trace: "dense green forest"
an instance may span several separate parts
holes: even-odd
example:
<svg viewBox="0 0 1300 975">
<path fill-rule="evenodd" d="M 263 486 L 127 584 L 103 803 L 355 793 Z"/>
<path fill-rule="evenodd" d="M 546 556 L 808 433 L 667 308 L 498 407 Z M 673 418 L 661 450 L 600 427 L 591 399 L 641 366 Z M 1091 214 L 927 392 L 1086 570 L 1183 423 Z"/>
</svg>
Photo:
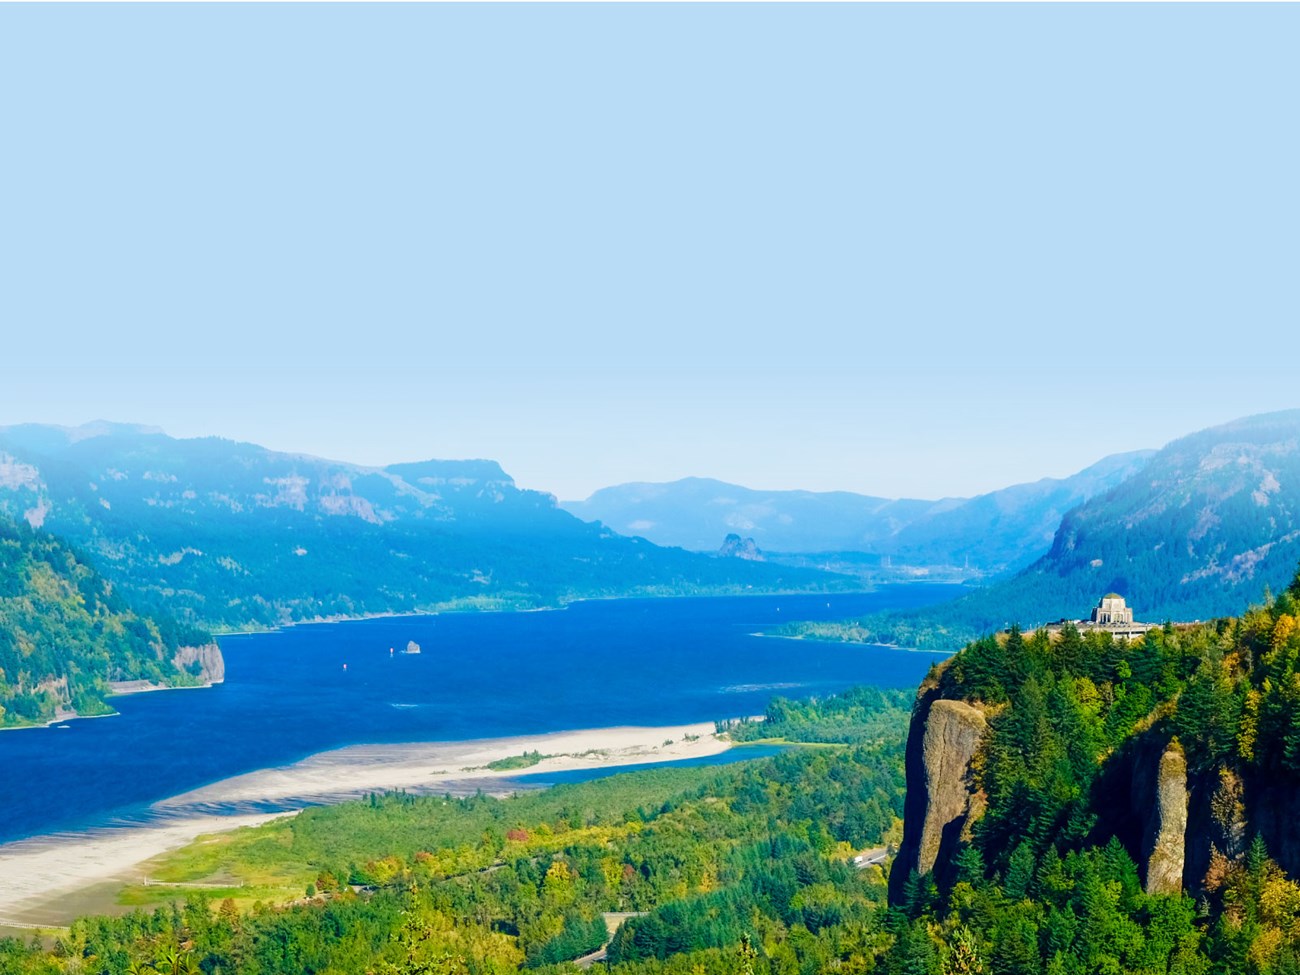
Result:
<svg viewBox="0 0 1300 975">
<path fill-rule="evenodd" d="M 1300 884 L 1296 884 L 1296 804 L 1300 791 L 1300 589 L 1299 578 L 1270 605 L 1212 624 L 1157 630 L 1132 643 L 1067 627 L 1057 639 L 1012 630 L 1003 641 L 989 637 L 973 643 L 930 678 L 940 697 L 973 701 L 987 713 L 989 730 L 972 770 L 973 786 L 987 806 L 956 855 L 923 879 L 911 874 L 894 900 L 909 921 L 886 960 L 890 971 L 1060 972 L 1290 973 L 1300 971 Z M 1144 893 L 1141 824 L 1148 810 L 1133 808 L 1131 769 L 1150 760 L 1151 746 L 1185 757 L 1191 798 L 1182 894 Z"/>
<path fill-rule="evenodd" d="M 726 732 L 736 743 L 772 739 L 807 743 L 874 744 L 886 745 L 897 741 L 900 727 L 905 726 L 915 695 L 910 689 L 887 689 L 865 686 L 820 699 L 794 701 L 781 697 L 772 698 L 761 720 L 735 719 L 715 723 L 719 732 Z"/>
<path fill-rule="evenodd" d="M 805 748 L 720 769 L 682 768 L 630 773 L 501 800 L 481 796 L 459 799 L 391 794 L 302 814 L 190 848 L 166 862 L 159 876 L 176 883 L 215 876 L 302 884 L 276 904 L 264 889 L 239 886 L 192 895 L 182 904 L 77 922 L 45 949 L 15 940 L 0 941 L 1 973 L 107 972 L 200 970 L 207 973 L 510 972 L 564 964 L 610 941 L 604 914 L 629 915 L 607 949 L 614 968 L 629 972 L 696 972 L 866 970 L 891 938 L 885 929 L 886 883 L 880 868 L 857 869 L 850 856 L 896 830 L 904 796 L 902 755 L 907 713 L 889 705 L 895 731 L 887 743 Z M 823 715 L 862 706 L 785 704 L 782 711 L 799 723 L 802 707 Z M 159 895 L 156 885 L 126 894 Z"/>
<path fill-rule="evenodd" d="M 154 620 L 134 612 L 108 583 L 56 538 L 0 516 L 0 726 L 7 727 L 48 720 L 67 707 L 82 715 L 112 713 L 105 701 L 108 681 L 144 679 L 179 686 L 196 683 L 196 677 L 172 664 L 178 647 L 206 642 L 209 638 L 200 631 L 179 625 L 164 614 Z"/>
<path fill-rule="evenodd" d="M 1101 633 L 1010 633 L 974 642 L 927 678 L 926 693 L 971 702 L 987 715 L 988 731 L 971 772 L 985 809 L 945 870 L 903 877 L 890 901 L 881 869 L 854 863 L 854 851 L 897 841 L 904 802 L 904 740 L 911 711 L 899 693 L 864 688 L 819 701 L 773 700 L 764 720 L 730 727 L 736 739 L 819 743 L 721 769 L 677 768 L 626 774 L 504 799 L 386 795 L 317 810 L 194 845 L 158 865 L 155 878 L 180 886 L 129 888 L 125 900 L 148 907 L 192 884 L 230 884 L 121 918 L 84 918 L 47 945 L 0 940 L 0 974 L 195 971 L 210 973 L 492 973 L 569 970 L 569 962 L 606 946 L 605 965 L 626 975 L 876 972 L 898 975 L 1133 973 L 1280 975 L 1300 972 L 1300 885 L 1295 882 L 1294 798 L 1300 793 L 1300 578 L 1276 599 L 1233 620 L 1159 629 L 1132 643 Z M 1215 787 L 1203 797 L 1226 841 L 1186 871 L 1186 892 L 1147 893 L 1131 801 L 1115 770 L 1137 761 L 1150 743 L 1185 756 L 1190 781 Z"/>
</svg>

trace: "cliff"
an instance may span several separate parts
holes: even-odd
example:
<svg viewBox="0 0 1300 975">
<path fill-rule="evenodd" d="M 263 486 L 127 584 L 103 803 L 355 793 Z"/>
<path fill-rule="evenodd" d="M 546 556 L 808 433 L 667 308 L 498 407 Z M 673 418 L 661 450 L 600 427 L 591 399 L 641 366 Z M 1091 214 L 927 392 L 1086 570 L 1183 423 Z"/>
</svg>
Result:
<svg viewBox="0 0 1300 975">
<path fill-rule="evenodd" d="M 970 841 L 970 827 L 983 810 L 983 801 L 972 782 L 972 765 L 988 727 L 983 711 L 967 702 L 939 698 L 939 688 L 932 684 L 922 688 L 912 719 L 906 754 L 906 794 L 903 840 L 890 875 L 891 896 L 895 895 L 913 872 L 924 876 L 934 871 L 941 883 L 949 879 L 958 844 Z"/>
<path fill-rule="evenodd" d="M 1239 860 L 1245 854 L 1247 833 L 1258 832 L 1267 837 L 1269 848 L 1290 871 L 1300 874 L 1300 832 L 1289 813 L 1296 807 L 1296 795 L 1281 796 L 1276 789 L 1255 790 L 1254 815 L 1247 814 L 1245 787 L 1240 775 L 1226 767 L 1191 776 L 1184 750 L 1160 725 L 1132 738 L 1106 762 L 1091 795 L 1091 804 L 1098 821 L 1092 833 L 1096 838 L 1116 836 L 1133 857 L 1147 893 L 1204 892 L 1213 862 Z M 972 841 L 987 802 L 977 774 L 990 731 L 984 707 L 961 700 L 943 699 L 938 685 L 932 681 L 919 692 L 910 728 L 906 756 L 906 794 L 903 839 L 889 876 L 891 897 L 897 901 L 910 875 L 933 876 L 941 890 L 952 885 L 957 854 Z"/>
<path fill-rule="evenodd" d="M 1145 748 L 1144 760 L 1135 765 L 1129 790 L 1131 815 L 1143 824 L 1139 857 L 1139 866 L 1144 877 L 1144 887 L 1148 893 L 1176 893 L 1182 889 L 1185 872 L 1189 796 L 1187 764 L 1183 750 L 1177 742 L 1171 742 L 1162 749 Z"/>
<path fill-rule="evenodd" d="M 172 659 L 173 666 L 179 670 L 189 674 L 205 684 L 218 684 L 224 682 L 225 670 L 225 662 L 219 647 L 214 641 L 200 646 L 184 646 L 179 648 Z"/>
<path fill-rule="evenodd" d="M 1300 662 L 1300 578 L 1270 606 L 1254 608 L 1239 619 L 1155 630 L 1132 642 L 1101 633 L 1019 634 L 975 641 L 925 681 L 917 697 L 907 743 L 903 841 L 890 874 L 890 899 L 899 904 L 910 876 L 932 877 L 941 892 L 956 881 L 958 857 L 969 847 L 977 856 L 963 860 L 962 876 L 980 863 L 987 878 L 1012 885 L 1015 899 L 1034 887 L 1034 874 L 1076 852 L 1118 844 L 1133 862 L 1145 894 L 1220 898 L 1251 857 L 1267 856 L 1284 875 L 1300 876 Z"/>
</svg>

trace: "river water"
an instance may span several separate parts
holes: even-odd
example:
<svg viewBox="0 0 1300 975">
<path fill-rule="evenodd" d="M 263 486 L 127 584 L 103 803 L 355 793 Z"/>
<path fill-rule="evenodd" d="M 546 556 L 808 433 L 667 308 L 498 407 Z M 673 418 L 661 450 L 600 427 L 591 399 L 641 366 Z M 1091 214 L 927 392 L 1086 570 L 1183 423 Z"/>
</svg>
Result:
<svg viewBox="0 0 1300 975">
<path fill-rule="evenodd" d="M 794 697 L 827 694 L 861 683 L 890 687 L 915 686 L 938 656 L 901 650 L 756 636 L 762 630 L 792 620 L 838 619 L 883 609 L 911 607 L 952 598 L 960 587 L 912 583 L 860 594 L 583 601 L 562 610 L 525 613 L 449 614 L 298 626 L 270 633 L 221 638 L 227 665 L 226 683 L 214 688 L 141 694 L 115 699 L 120 716 L 0 734 L 0 842 L 59 831 L 147 819 L 150 803 L 238 774 L 293 763 L 311 754 L 352 744 L 462 740 L 623 725 L 665 725 L 760 714 L 773 694 Z M 410 640 L 420 644 L 421 654 L 401 653 Z"/>
</svg>

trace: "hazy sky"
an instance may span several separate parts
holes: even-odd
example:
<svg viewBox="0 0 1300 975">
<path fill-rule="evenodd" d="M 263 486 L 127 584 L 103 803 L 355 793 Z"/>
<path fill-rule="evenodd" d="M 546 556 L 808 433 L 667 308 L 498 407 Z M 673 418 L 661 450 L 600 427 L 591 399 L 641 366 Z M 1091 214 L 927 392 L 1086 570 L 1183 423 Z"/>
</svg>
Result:
<svg viewBox="0 0 1300 975">
<path fill-rule="evenodd" d="M 1003 6 L 230 6 L 0 7 L 0 422 L 128 420 L 373 464 L 430 457 L 495 457 L 524 485 L 578 498 L 605 484 L 706 474 L 747 484 L 919 496 L 966 494 L 1077 469 L 1110 452 L 1146 446 L 1249 413 L 1300 406 L 1300 63 L 1298 6 Z"/>
</svg>

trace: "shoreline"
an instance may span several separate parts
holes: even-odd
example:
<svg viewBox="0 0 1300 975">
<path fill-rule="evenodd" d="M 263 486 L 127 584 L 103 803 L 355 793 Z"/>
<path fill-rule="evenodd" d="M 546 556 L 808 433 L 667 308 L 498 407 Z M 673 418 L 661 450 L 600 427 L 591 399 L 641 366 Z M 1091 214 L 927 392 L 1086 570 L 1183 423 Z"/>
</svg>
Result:
<svg viewBox="0 0 1300 975">
<path fill-rule="evenodd" d="M 894 643 L 868 642 L 846 640 L 810 635 L 793 635 L 758 631 L 748 634 L 754 637 L 759 637 L 840 645 L 847 647 L 885 649 L 913 653 L 950 657 L 960 652 L 960 648 L 953 650 L 931 650 L 913 646 L 906 646 Z"/>
<path fill-rule="evenodd" d="M 940 653 L 944 651 L 927 651 L 918 647 L 904 646 L 894 643 L 869 642 L 834 639 L 800 634 L 796 635 L 759 631 L 748 634 L 751 636 L 798 641 L 803 641 L 842 645 L 852 647 L 859 647 L 878 648 L 910 652 L 931 653 Z"/>
<path fill-rule="evenodd" d="M 197 684 L 173 686 L 130 681 L 117 683 L 131 685 L 144 683 L 148 686 L 121 686 L 114 688 L 110 685 L 109 693 L 104 696 L 106 702 L 118 697 L 130 696 L 135 694 L 168 691 L 209 689 L 225 682 L 215 681 Z M 0 726 L 0 731 L 47 730 L 69 721 L 108 718 L 120 716 L 120 712 L 114 709 L 102 714 L 83 715 L 74 711 L 57 715 L 47 721 L 20 725 Z"/>
<path fill-rule="evenodd" d="M 869 585 L 864 588 L 820 591 L 795 589 L 754 592 L 743 591 L 690 594 L 635 594 L 583 596 L 565 600 L 549 605 L 489 609 L 470 606 L 450 606 L 420 610 L 380 612 L 354 615 L 339 615 L 296 620 L 249 629 L 214 629 L 210 631 L 214 639 L 229 636 L 249 636 L 275 632 L 300 626 L 460 614 L 531 613 L 567 610 L 571 606 L 579 603 L 642 599 L 680 599 L 831 595 L 836 596 L 870 594 L 878 591 L 879 585 Z"/>
<path fill-rule="evenodd" d="M 42 927 L 72 920 L 59 906 L 90 888 L 139 882 L 147 877 L 147 861 L 208 835 L 255 825 L 315 806 L 362 798 L 368 793 L 407 789 L 437 793 L 440 787 L 469 794 L 485 786 L 489 794 L 508 795 L 519 789 L 501 780 L 539 773 L 638 765 L 718 755 L 735 746 L 716 733 L 712 721 L 684 725 L 585 729 L 492 739 L 349 746 L 316 754 L 290 765 L 244 773 L 152 804 L 153 821 L 41 835 L 0 845 L 0 927 Z M 547 757 L 524 768 L 492 769 L 487 765 L 535 751 Z M 268 811 L 269 803 L 283 808 Z"/>
<path fill-rule="evenodd" d="M 117 686 L 110 685 L 110 692 L 107 696 L 108 699 L 144 693 L 178 690 L 196 690 L 209 689 L 225 682 L 223 680 L 195 684 L 179 685 L 175 686 L 142 681 L 117 682 Z"/>
<path fill-rule="evenodd" d="M 66 722 L 76 720 L 89 720 L 119 716 L 121 712 L 113 711 L 101 714 L 82 715 L 75 712 L 54 717 L 44 722 L 36 722 L 28 724 L 4 726 L 0 728 L 0 732 L 36 730 L 48 730 Z"/>
</svg>

